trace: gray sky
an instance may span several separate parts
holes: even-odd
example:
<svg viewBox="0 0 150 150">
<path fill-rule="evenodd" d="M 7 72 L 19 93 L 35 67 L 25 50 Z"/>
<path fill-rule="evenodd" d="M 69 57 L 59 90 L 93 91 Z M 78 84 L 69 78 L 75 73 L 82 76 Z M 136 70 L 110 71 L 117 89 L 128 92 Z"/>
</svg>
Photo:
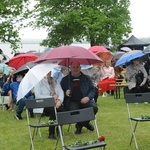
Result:
<svg viewBox="0 0 150 150">
<path fill-rule="evenodd" d="M 137 37 L 150 37 L 150 19 L 149 21 L 150 17 L 150 0 L 130 0 L 131 2 L 130 8 L 129 8 L 131 15 L 132 22 L 131 22 L 133 30 L 132 33 L 134 35 Z"/>
<path fill-rule="evenodd" d="M 139 38 L 144 37 L 150 37 L 150 8 L 149 10 L 150 4 L 150 0 L 130 0 L 131 4 L 129 8 L 131 15 L 131 23 L 133 30 L 131 34 L 132 36 L 132 34 Z M 27 29 L 23 29 L 20 33 L 21 38 L 28 39 L 32 39 L 30 38 L 37 39 L 42 39 L 46 38 L 46 32 L 43 28 L 43 30 L 36 30 L 34 31 L 30 28 L 25 28 Z"/>
</svg>

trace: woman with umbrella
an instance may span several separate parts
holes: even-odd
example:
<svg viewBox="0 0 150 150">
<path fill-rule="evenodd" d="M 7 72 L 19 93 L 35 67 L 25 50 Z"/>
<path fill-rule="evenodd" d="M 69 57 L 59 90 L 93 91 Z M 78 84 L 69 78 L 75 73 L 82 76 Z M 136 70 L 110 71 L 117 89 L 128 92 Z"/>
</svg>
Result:
<svg viewBox="0 0 150 150">
<path fill-rule="evenodd" d="M 146 85 L 147 78 L 148 76 L 146 71 L 142 63 L 141 64 L 141 60 L 138 58 L 132 60 L 130 65 L 126 68 L 126 75 L 125 77 L 128 84 L 128 90 L 130 91 L 127 91 L 127 89 L 124 91 L 125 93 L 130 92 L 132 93 L 147 92 L 149 91 Z"/>
<path fill-rule="evenodd" d="M 58 112 L 60 111 L 64 111 L 65 110 L 62 104 L 64 99 L 64 93 L 60 85 L 60 83 L 53 78 L 51 76 L 51 70 L 34 88 L 35 99 L 36 98 L 44 98 L 53 97 L 55 101 L 55 106 Z M 44 111 L 43 109 L 40 111 L 43 111 L 45 115 L 50 117 L 50 120 L 56 120 L 56 115 L 53 108 L 44 108 Z M 55 126 L 50 126 L 49 129 L 49 134 L 48 138 L 52 139 L 56 139 L 55 134 Z M 33 110 L 33 112 L 35 112 L 38 110 Z"/>
</svg>

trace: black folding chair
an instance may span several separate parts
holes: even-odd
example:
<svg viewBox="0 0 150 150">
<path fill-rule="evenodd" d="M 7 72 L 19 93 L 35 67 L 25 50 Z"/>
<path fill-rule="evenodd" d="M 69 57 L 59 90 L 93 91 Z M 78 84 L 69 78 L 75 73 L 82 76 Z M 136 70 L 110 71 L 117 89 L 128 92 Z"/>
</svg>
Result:
<svg viewBox="0 0 150 150">
<path fill-rule="evenodd" d="M 64 143 L 64 141 L 63 137 L 64 137 L 62 133 L 62 129 L 61 126 L 64 125 L 76 123 L 85 121 L 94 120 L 95 129 L 97 134 L 97 137 L 99 137 L 99 133 L 96 120 L 95 117 L 95 115 L 92 107 L 89 108 L 81 109 L 71 111 L 59 112 L 57 114 L 58 125 L 60 136 L 61 143 L 63 150 L 67 149 L 68 150 L 78 150 L 76 149 L 80 150 L 91 149 L 95 148 L 100 147 L 104 149 L 105 149 L 106 143 L 102 141 L 102 142 L 97 141 L 97 142 L 87 145 L 78 146 L 74 147 L 70 146 L 66 146 Z"/>
<path fill-rule="evenodd" d="M 29 99 L 25 101 L 26 106 L 26 110 L 27 120 L 29 132 L 31 145 L 30 144 L 30 149 L 34 150 L 34 144 L 33 142 L 36 131 L 41 128 L 46 127 L 52 126 L 56 126 L 58 125 L 57 122 L 51 123 L 41 123 L 41 117 L 40 115 L 38 122 L 35 118 L 35 123 L 32 124 L 30 123 L 29 112 L 30 109 L 40 108 L 53 107 L 55 112 L 56 115 L 56 113 L 56 111 L 54 98 L 42 98 L 38 99 Z M 33 133 L 31 133 L 31 128 L 33 128 Z M 57 120 L 57 116 L 56 116 L 56 120 Z"/>
<path fill-rule="evenodd" d="M 150 109 L 149 105 L 146 105 L 146 104 L 150 102 L 150 92 L 146 93 L 131 93 L 125 94 L 126 105 L 127 107 L 128 115 L 130 123 L 132 135 L 131 137 L 130 144 L 131 145 L 133 138 L 134 140 L 136 149 L 138 150 L 139 149 L 138 146 L 135 133 L 137 128 L 138 123 L 141 122 L 148 122 L 150 121 L 150 117 L 146 117 L 145 115 L 147 114 L 141 114 L 141 116 L 136 117 L 132 117 L 133 115 L 133 111 L 138 109 L 138 114 L 140 113 L 138 108 L 137 107 L 138 106 L 139 108 L 142 103 L 144 103 L 142 104 L 146 103 L 145 105 L 145 111 L 147 106 L 148 108 L 149 107 Z M 131 109 L 131 103 L 135 103 L 134 104 L 134 106 L 133 104 Z M 135 125 L 133 125 L 133 122 L 135 122 Z M 136 107 L 137 108 L 132 108 L 134 107 L 133 106 Z M 135 104 L 136 102 L 138 105 Z M 130 103 L 130 107 L 129 105 Z"/>
</svg>

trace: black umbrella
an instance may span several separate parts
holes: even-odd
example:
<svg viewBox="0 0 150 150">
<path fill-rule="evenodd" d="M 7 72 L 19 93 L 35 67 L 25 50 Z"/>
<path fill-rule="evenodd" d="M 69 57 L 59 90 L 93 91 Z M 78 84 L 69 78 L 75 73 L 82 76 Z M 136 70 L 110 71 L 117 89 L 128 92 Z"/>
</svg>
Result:
<svg viewBox="0 0 150 150">
<path fill-rule="evenodd" d="M 20 74 L 24 74 L 28 72 L 28 70 L 35 66 L 37 64 L 32 61 L 30 62 L 29 62 L 25 64 L 15 71 L 14 75 Z"/>
<path fill-rule="evenodd" d="M 125 52 L 124 52 L 119 51 L 112 53 L 112 54 L 117 61 L 124 53 L 125 55 Z"/>
</svg>

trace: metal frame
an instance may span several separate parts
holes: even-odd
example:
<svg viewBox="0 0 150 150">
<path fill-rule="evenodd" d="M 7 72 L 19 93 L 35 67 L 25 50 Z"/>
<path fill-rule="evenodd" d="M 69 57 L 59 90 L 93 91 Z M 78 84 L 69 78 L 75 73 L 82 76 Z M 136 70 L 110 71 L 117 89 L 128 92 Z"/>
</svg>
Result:
<svg viewBox="0 0 150 150">
<path fill-rule="evenodd" d="M 106 143 L 104 142 L 99 142 L 89 145 L 74 147 L 66 146 L 64 142 L 62 129 L 62 125 L 66 125 L 85 121 L 94 120 L 94 122 L 96 133 L 98 138 L 100 134 L 99 133 L 97 124 L 94 112 L 92 107 L 89 108 L 81 109 L 71 111 L 59 112 L 57 113 L 58 125 L 60 137 L 62 148 L 64 150 L 68 150 L 79 149 L 77 150 L 84 149 L 88 149 L 100 147 L 104 149 L 105 149 Z M 57 142 L 58 144 L 58 141 Z M 56 147 L 55 148 L 56 150 Z"/>
<path fill-rule="evenodd" d="M 146 122 L 150 121 L 150 119 L 143 119 L 140 117 L 133 117 L 131 116 L 131 112 L 129 104 L 132 103 L 136 103 L 140 104 L 141 103 L 150 102 L 150 92 L 146 93 L 131 93 L 125 94 L 126 105 L 127 109 L 128 115 L 129 120 L 132 134 L 130 142 L 130 144 L 131 146 L 133 139 L 135 144 L 136 150 L 139 150 L 137 141 L 135 133 L 139 122 Z M 132 122 L 135 122 L 135 125 L 132 124 Z"/>
<path fill-rule="evenodd" d="M 53 107 L 55 112 L 55 115 L 57 112 L 56 110 L 54 98 L 41 98 L 39 99 L 28 99 L 25 101 L 26 107 L 27 122 L 28 126 L 29 133 L 30 139 L 30 149 L 34 150 L 34 143 L 33 141 L 35 136 L 35 132 L 36 134 L 38 130 L 39 131 L 39 135 L 41 135 L 40 130 L 38 129 L 45 127 L 54 126 L 58 126 L 58 124 L 57 123 L 51 124 L 42 124 L 40 123 L 41 119 L 41 114 L 40 116 L 37 120 L 37 117 L 35 120 L 35 124 L 31 124 L 30 122 L 29 111 L 28 109 L 40 108 Z M 31 128 L 33 128 L 33 132 L 31 132 Z M 57 120 L 57 116 L 56 116 L 56 120 Z"/>
</svg>

